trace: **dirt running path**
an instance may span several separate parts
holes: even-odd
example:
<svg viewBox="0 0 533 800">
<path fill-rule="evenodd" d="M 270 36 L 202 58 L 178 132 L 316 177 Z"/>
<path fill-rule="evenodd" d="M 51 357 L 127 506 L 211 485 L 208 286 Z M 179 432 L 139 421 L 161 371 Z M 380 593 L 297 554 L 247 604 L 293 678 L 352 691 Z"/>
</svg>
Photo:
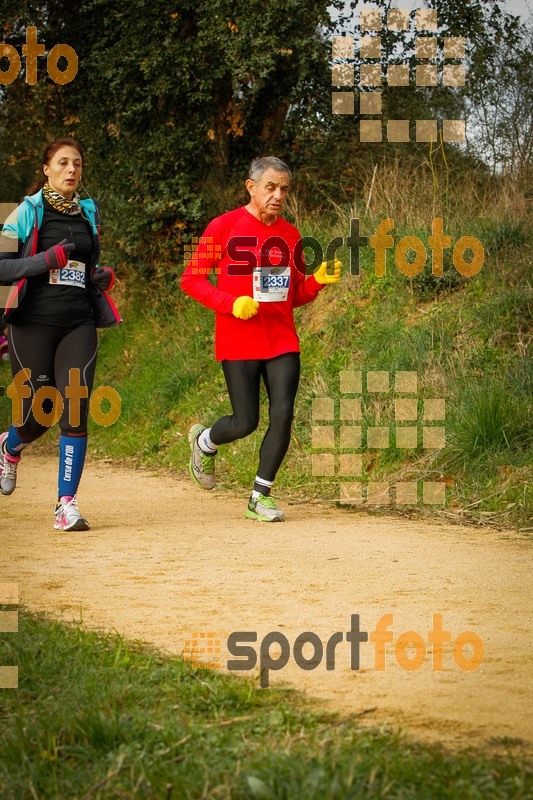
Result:
<svg viewBox="0 0 533 800">
<path fill-rule="evenodd" d="M 287 682 L 319 699 L 323 707 L 349 713 L 369 712 L 363 718 L 370 724 L 400 725 L 415 736 L 464 744 L 499 737 L 518 737 L 532 743 L 531 687 L 532 681 L 530 624 L 532 607 L 531 542 L 515 534 L 372 516 L 316 506 L 287 505 L 288 521 L 270 526 L 243 519 L 243 502 L 222 491 L 208 495 L 190 483 L 92 461 L 84 476 L 81 506 L 94 527 L 87 534 L 60 534 L 51 529 L 56 466 L 52 459 L 29 454 L 20 466 L 19 487 L 13 497 L 0 497 L 0 581 L 17 581 L 22 602 L 32 609 L 43 609 L 62 619 L 79 619 L 81 607 L 85 625 L 112 629 L 180 654 L 193 631 L 217 633 L 222 642 L 222 664 L 227 662 L 226 638 L 231 631 L 258 631 L 259 642 L 268 631 L 282 631 L 291 644 L 302 631 L 315 631 L 325 643 L 334 631 L 348 632 L 351 614 L 360 614 L 361 630 L 372 631 L 382 615 L 392 613 L 394 637 L 411 629 L 426 639 L 434 613 L 440 613 L 453 638 L 468 628 L 484 639 L 485 658 L 478 670 L 468 673 L 456 667 L 450 644 L 444 646 L 443 671 L 432 671 L 431 649 L 418 670 L 409 672 L 398 665 L 393 644 L 387 646 L 385 671 L 375 670 L 373 643 L 361 644 L 361 669 L 350 669 L 350 648 L 345 639 L 337 647 L 336 670 L 326 671 L 325 660 L 313 671 L 302 671 L 291 657 L 285 669 L 271 673 L 271 683 Z M 311 656 L 311 645 L 305 646 L 304 656 Z"/>
</svg>

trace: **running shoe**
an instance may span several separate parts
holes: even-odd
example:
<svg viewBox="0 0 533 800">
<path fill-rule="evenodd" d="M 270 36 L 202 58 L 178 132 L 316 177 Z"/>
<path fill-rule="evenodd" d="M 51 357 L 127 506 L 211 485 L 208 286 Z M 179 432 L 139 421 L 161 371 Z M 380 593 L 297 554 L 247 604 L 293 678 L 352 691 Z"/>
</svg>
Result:
<svg viewBox="0 0 533 800">
<path fill-rule="evenodd" d="M 215 460 L 216 454 L 210 455 L 204 453 L 199 446 L 198 441 L 198 437 L 206 428 L 200 424 L 196 424 L 191 427 L 188 437 L 191 450 L 191 457 L 189 463 L 189 471 L 192 478 L 203 488 L 209 490 L 214 489 L 216 485 L 215 466 Z"/>
<path fill-rule="evenodd" d="M 271 496 L 266 496 L 261 494 L 254 500 L 251 495 L 248 503 L 248 507 L 245 513 L 246 518 L 270 522 L 283 521 L 285 517 L 284 512 L 279 509 Z"/>
<path fill-rule="evenodd" d="M 12 494 L 16 487 L 17 468 L 20 461 L 20 456 L 15 457 L 5 452 L 4 447 L 8 435 L 6 431 L 0 435 L 0 493 L 4 495 L 8 495 Z"/>
<path fill-rule="evenodd" d="M 54 514 L 54 529 L 66 531 L 84 531 L 90 528 L 88 521 L 79 513 L 76 496 L 71 498 L 67 497 L 62 497 L 56 506 Z"/>
</svg>

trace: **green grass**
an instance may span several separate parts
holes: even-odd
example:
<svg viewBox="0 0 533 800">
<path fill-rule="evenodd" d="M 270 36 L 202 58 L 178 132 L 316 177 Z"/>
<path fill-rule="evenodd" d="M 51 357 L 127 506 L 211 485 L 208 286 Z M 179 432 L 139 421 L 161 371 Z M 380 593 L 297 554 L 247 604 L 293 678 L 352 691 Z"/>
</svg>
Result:
<svg viewBox="0 0 533 800">
<path fill-rule="evenodd" d="M 525 398 L 507 391 L 504 383 L 496 383 L 491 386 L 486 383 L 482 386 L 471 386 L 463 393 L 462 406 L 456 415 L 454 429 L 455 445 L 462 459 L 472 466 L 490 458 L 496 458 L 503 453 L 506 459 L 517 453 L 527 452 L 533 444 L 533 428 L 528 425 L 528 410 Z"/>
<path fill-rule="evenodd" d="M 340 800 L 383 798 L 407 800 L 414 798 L 461 800 L 532 799 L 533 777 L 530 765 L 519 757 L 519 742 L 494 742 L 506 756 L 466 750 L 450 752 L 440 747 L 414 744 L 391 732 L 371 730 L 305 706 L 295 692 L 257 689 L 251 681 L 191 667 L 188 663 L 113 635 L 100 635 L 21 611 L 19 633 L 2 635 L 2 663 L 19 666 L 19 689 L 0 691 L 0 797 L 4 800 L 46 800 L 144 798 L 180 800 L 189 798 L 271 800 Z"/>
</svg>

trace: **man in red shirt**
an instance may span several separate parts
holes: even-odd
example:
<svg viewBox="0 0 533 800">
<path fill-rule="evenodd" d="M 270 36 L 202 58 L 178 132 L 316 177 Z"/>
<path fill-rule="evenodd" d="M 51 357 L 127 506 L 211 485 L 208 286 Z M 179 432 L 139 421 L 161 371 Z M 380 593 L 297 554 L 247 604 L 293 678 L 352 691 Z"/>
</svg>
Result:
<svg viewBox="0 0 533 800">
<path fill-rule="evenodd" d="M 259 391 L 262 376 L 269 399 L 269 425 L 260 449 L 259 466 L 245 516 L 262 521 L 281 521 L 285 517 L 270 494 L 275 477 L 289 446 L 294 407 L 300 372 L 300 349 L 292 309 L 313 301 L 325 284 L 339 282 L 341 262 L 322 263 L 313 274 L 306 278 L 300 235 L 297 229 L 280 216 L 288 193 L 291 174 L 286 164 L 278 158 L 264 157 L 252 161 L 246 186 L 251 198 L 247 205 L 217 217 L 208 225 L 181 279 L 182 290 L 215 312 L 215 350 L 217 360 L 221 361 L 233 412 L 221 418 L 210 429 L 196 423 L 188 433 L 191 449 L 190 474 L 201 487 L 212 490 L 216 485 L 214 461 L 219 446 L 247 436 L 256 429 L 259 421 Z M 207 278 L 212 272 L 218 276 L 216 287 Z"/>
</svg>

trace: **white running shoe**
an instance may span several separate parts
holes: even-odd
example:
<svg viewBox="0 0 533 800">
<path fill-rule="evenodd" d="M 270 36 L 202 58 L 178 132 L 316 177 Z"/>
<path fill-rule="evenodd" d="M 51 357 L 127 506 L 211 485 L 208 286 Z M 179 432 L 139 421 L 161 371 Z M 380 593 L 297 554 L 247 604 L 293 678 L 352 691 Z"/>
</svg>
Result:
<svg viewBox="0 0 533 800">
<path fill-rule="evenodd" d="M 216 454 L 210 455 L 204 453 L 199 446 L 198 439 L 205 427 L 198 423 L 192 426 L 188 436 L 191 449 L 191 457 L 189 463 L 189 471 L 193 479 L 203 488 L 209 490 L 214 489 L 216 485 L 215 464 Z"/>
<path fill-rule="evenodd" d="M 246 518 L 270 522 L 283 521 L 285 517 L 284 512 L 278 508 L 273 498 L 270 495 L 266 496 L 261 494 L 254 500 L 251 494 L 245 514 Z"/>
<path fill-rule="evenodd" d="M 4 495 L 8 495 L 12 494 L 16 487 L 17 469 L 20 460 L 20 456 L 14 457 L 7 453 L 4 448 L 8 434 L 5 432 L 0 435 L 0 493 Z"/>
<path fill-rule="evenodd" d="M 66 531 L 82 531 L 89 530 L 90 526 L 87 520 L 81 516 L 78 509 L 76 496 L 72 497 L 62 497 L 56 506 L 54 514 L 54 529 Z"/>
</svg>

